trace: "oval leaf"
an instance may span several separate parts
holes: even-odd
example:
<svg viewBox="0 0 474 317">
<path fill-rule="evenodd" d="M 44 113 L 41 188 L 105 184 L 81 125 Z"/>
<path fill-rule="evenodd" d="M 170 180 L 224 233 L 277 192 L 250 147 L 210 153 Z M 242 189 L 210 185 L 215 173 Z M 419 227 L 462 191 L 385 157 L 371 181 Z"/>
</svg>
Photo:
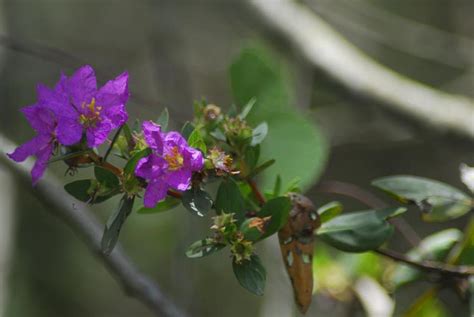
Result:
<svg viewBox="0 0 474 317">
<path fill-rule="evenodd" d="M 181 200 L 184 207 L 194 215 L 203 216 L 209 212 L 212 207 L 213 203 L 212 198 L 204 191 L 198 188 L 193 188 L 183 193 Z"/>
<path fill-rule="evenodd" d="M 107 255 L 111 253 L 117 242 L 122 227 L 126 219 L 132 210 L 134 201 L 134 197 L 129 198 L 125 196 L 121 199 L 118 210 L 109 218 L 105 227 L 104 232 L 101 243 L 101 248 L 103 253 Z"/>
<path fill-rule="evenodd" d="M 186 256 L 189 258 L 200 258 L 211 254 L 215 252 L 220 250 L 225 247 L 225 244 L 220 244 L 216 243 L 213 239 L 209 238 L 199 240 L 195 242 L 189 246 L 186 252 Z"/>
<path fill-rule="evenodd" d="M 240 285 L 252 293 L 260 296 L 264 294 L 265 285 L 266 279 L 266 271 L 257 255 L 252 255 L 251 259 L 243 262 L 239 264 L 233 261 L 233 270 L 236 277 Z"/>
<path fill-rule="evenodd" d="M 244 220 L 245 216 L 245 204 L 244 199 L 240 190 L 237 184 L 231 179 L 225 179 L 220 184 L 217 192 L 215 204 L 216 214 L 227 213 L 234 213 L 236 219 L 239 224 Z"/>
<path fill-rule="evenodd" d="M 343 205 L 339 202 L 335 201 L 326 204 L 317 209 L 317 213 L 319 214 L 321 222 L 323 223 L 328 221 L 339 215 L 343 210 Z"/>
<path fill-rule="evenodd" d="M 323 224 L 316 234 L 326 242 L 334 247 L 347 252 L 363 252 L 376 249 L 382 245 L 393 233 L 393 227 L 385 220 L 407 210 L 404 208 L 388 208 L 379 210 L 371 210 L 351 213 L 336 217 L 329 221 Z"/>
<path fill-rule="evenodd" d="M 262 239 L 263 239 L 273 234 L 279 230 L 287 223 L 289 214 L 291 207 L 291 200 L 287 197 L 278 197 L 267 201 L 267 202 L 258 213 L 258 216 L 263 218 L 264 217 L 271 216 L 270 222 L 268 224 L 265 229 L 265 233 L 262 235 Z"/>
<path fill-rule="evenodd" d="M 467 213 L 472 208 L 470 197 L 461 191 L 447 184 L 437 181 L 425 178 L 414 176 L 399 175 L 381 178 L 374 180 L 371 184 L 382 190 L 397 200 L 403 203 L 414 203 L 424 212 L 423 219 L 427 221 L 445 221 L 451 219 L 457 218 Z"/>
</svg>

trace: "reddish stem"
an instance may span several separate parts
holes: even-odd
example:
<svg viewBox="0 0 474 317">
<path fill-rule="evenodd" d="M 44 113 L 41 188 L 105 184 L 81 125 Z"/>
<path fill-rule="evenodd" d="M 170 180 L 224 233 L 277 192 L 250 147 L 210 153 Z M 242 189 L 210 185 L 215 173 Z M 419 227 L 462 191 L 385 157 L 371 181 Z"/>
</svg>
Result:
<svg viewBox="0 0 474 317">
<path fill-rule="evenodd" d="M 256 183 L 253 179 L 247 179 L 247 183 L 248 183 L 260 206 L 262 206 L 264 205 L 266 201 L 264 197 L 258 188 L 257 184 Z"/>
</svg>

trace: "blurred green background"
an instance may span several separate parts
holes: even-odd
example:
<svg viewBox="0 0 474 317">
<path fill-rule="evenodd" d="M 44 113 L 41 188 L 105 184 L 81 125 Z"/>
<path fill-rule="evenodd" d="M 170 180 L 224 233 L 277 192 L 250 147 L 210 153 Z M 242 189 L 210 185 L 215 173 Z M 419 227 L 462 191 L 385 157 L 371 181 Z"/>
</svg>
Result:
<svg viewBox="0 0 474 317">
<path fill-rule="evenodd" d="M 291 96 L 291 105 L 315 123 L 327 144 L 313 157 L 315 149 L 307 148 L 305 153 L 288 153 L 287 161 L 297 166 L 303 158 L 319 167 L 328 154 L 320 179 L 345 181 L 368 187 L 373 178 L 395 174 L 412 174 L 434 178 L 462 188 L 458 170 L 461 162 L 474 165 L 474 148 L 472 140 L 434 130 L 372 102 L 356 99 L 302 59 L 300 52 L 264 26 L 260 18 L 241 1 L 191 0 L 168 1 L 12 0 L 1 0 L 0 5 L 0 33 L 33 48 L 29 50 L 14 48 L 8 38 L 0 37 L 0 129 L 2 133 L 19 143 L 34 135 L 18 109 L 34 102 L 36 82 L 53 85 L 61 71 L 69 74 L 83 62 L 96 67 L 100 83 L 127 69 L 131 74 L 130 88 L 133 98 L 128 105 L 131 120 L 156 118 L 165 107 L 169 108 L 172 128 L 178 129 L 191 117 L 192 101 L 203 98 L 225 108 L 236 101 L 232 96 L 229 69 L 244 48 L 263 47 L 283 73 Z M 107 316 L 152 316 L 139 301 L 126 297 L 115 281 L 71 231 L 44 209 L 35 198 L 15 184 L 14 180 L 2 171 L 0 175 L 0 192 L 4 193 L 0 216 L 1 257 L 0 262 L 0 316 L 12 317 Z M 357 46 L 377 61 L 405 75 L 448 92 L 474 97 L 474 2 L 470 0 L 367 0 L 363 1 L 327 0 L 304 0 L 306 4 Z M 268 270 L 266 294 L 262 297 L 253 296 L 238 285 L 231 270 L 231 260 L 226 252 L 198 260 L 187 259 L 184 253 L 186 246 L 207 234 L 211 219 L 194 217 L 184 210 L 178 209 L 155 215 L 131 215 L 119 239 L 139 268 L 154 278 L 172 299 L 192 316 L 296 316 L 290 287 L 275 240 L 257 247 Z M 363 310 L 352 295 L 335 300 L 326 294 L 317 296 L 307 316 L 364 316 Z M 445 311 L 438 316 L 468 316 L 467 307 L 450 290 L 441 293 Z M 448 226 L 463 228 L 466 218 L 440 225 L 424 224 L 414 211 L 405 217 L 422 236 Z M 397 311 L 407 307 L 430 284 L 419 283 L 396 294 Z M 364 207 L 355 201 L 319 193 L 310 187 L 307 194 L 319 205 L 334 198 L 344 202 L 348 211 Z M 98 216 L 105 222 L 116 201 L 94 207 Z M 37 44 L 59 49 L 75 57 L 52 51 L 35 50 Z M 395 235 L 393 247 L 404 250 L 409 247 Z M 65 168 L 58 163 L 54 169 L 61 178 Z M 326 274 L 345 275 L 337 270 Z M 351 263 L 348 257 L 340 262 Z"/>
</svg>

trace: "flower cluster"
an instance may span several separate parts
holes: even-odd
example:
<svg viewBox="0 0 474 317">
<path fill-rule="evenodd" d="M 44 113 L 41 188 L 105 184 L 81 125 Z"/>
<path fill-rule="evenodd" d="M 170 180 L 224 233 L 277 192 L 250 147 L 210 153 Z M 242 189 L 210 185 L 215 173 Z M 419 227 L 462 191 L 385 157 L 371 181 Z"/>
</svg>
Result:
<svg viewBox="0 0 474 317">
<path fill-rule="evenodd" d="M 129 96 L 128 87 L 128 76 L 126 72 L 108 82 L 101 88 L 97 89 L 96 77 L 91 66 L 83 66 L 70 77 L 62 75 L 54 88 L 50 89 L 40 84 L 37 88 L 38 102 L 21 110 L 37 134 L 33 139 L 20 146 L 12 153 L 7 155 L 16 162 L 23 162 L 27 157 L 35 155 L 37 159 L 31 172 L 34 185 L 41 178 L 57 145 L 71 146 L 79 142 L 85 137 L 88 147 L 93 148 L 99 146 L 105 141 L 112 130 L 124 124 L 128 117 L 125 106 Z"/>
<path fill-rule="evenodd" d="M 155 206 L 157 202 L 165 198 L 169 188 L 181 191 L 185 191 L 190 187 L 192 172 L 198 171 L 203 168 L 204 162 L 202 153 L 198 150 L 189 146 L 186 140 L 177 132 L 173 131 L 166 133 L 162 132 L 160 126 L 150 121 L 145 121 L 142 125 L 143 136 L 147 144 L 152 151 L 150 155 L 140 159 L 135 170 L 136 175 L 147 180 L 148 184 L 146 188 L 144 199 L 144 206 L 150 208 Z"/>
</svg>

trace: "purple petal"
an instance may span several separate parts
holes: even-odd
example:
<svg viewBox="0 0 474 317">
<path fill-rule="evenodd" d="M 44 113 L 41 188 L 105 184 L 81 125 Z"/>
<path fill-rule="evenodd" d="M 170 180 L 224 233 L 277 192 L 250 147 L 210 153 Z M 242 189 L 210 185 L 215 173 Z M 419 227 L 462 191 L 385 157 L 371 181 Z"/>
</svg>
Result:
<svg viewBox="0 0 474 317">
<path fill-rule="evenodd" d="M 135 169 L 135 173 L 136 175 L 145 179 L 155 179 L 161 176 L 166 168 L 167 167 L 166 162 L 164 159 L 153 154 L 139 160 Z"/>
<path fill-rule="evenodd" d="M 54 115 L 51 110 L 37 104 L 25 107 L 21 109 L 22 114 L 23 113 L 30 124 L 37 132 L 45 134 L 50 133 L 54 130 L 55 123 L 56 119 Z"/>
<path fill-rule="evenodd" d="M 79 142 L 81 140 L 83 132 L 83 126 L 79 123 L 77 119 L 65 118 L 60 118 L 57 125 L 56 132 L 57 138 L 60 144 L 67 145 L 72 145 Z"/>
<path fill-rule="evenodd" d="M 177 146 L 180 148 L 187 146 L 187 143 L 180 133 L 173 131 L 169 131 L 171 132 L 166 133 L 164 138 L 166 146 Z"/>
<path fill-rule="evenodd" d="M 114 129 L 124 124 L 128 119 L 128 115 L 125 108 L 125 105 L 121 104 L 119 105 L 107 108 L 106 107 L 103 111 L 103 116 L 109 120 L 113 125 Z"/>
<path fill-rule="evenodd" d="M 53 153 L 53 147 L 52 143 L 49 143 L 48 145 L 43 148 L 38 152 L 36 154 L 37 159 L 31 171 L 33 185 L 35 185 L 43 175 L 46 169 L 48 164 L 48 160 L 49 160 Z"/>
<path fill-rule="evenodd" d="M 14 152 L 6 155 L 11 159 L 17 162 L 22 162 L 28 157 L 35 154 L 42 148 L 46 147 L 51 141 L 51 137 L 48 135 L 37 135 L 32 139 L 16 148 Z"/>
<path fill-rule="evenodd" d="M 166 183 L 161 180 L 157 180 L 149 183 L 145 191 L 144 200 L 144 206 L 148 208 L 153 208 L 157 203 L 165 198 L 167 194 L 167 188 L 168 190 Z"/>
<path fill-rule="evenodd" d="M 163 153 L 163 135 L 161 132 L 161 127 L 153 122 L 151 121 L 144 121 L 142 124 L 142 128 L 145 140 L 150 148 L 154 150 L 156 153 L 161 154 Z"/>
<path fill-rule="evenodd" d="M 94 127 L 89 127 L 86 131 L 86 135 L 87 143 L 90 148 L 93 148 L 98 146 L 104 143 L 112 129 L 112 125 L 107 121 L 102 121 L 97 123 Z"/>
<path fill-rule="evenodd" d="M 97 86 L 96 79 L 94 71 L 91 66 L 87 65 L 77 70 L 69 79 L 67 83 L 67 90 L 74 105 L 78 110 L 83 103 L 89 103 L 95 95 L 97 90 Z"/>
<path fill-rule="evenodd" d="M 67 79 L 63 74 L 53 90 L 41 84 L 37 84 L 38 103 L 44 107 L 49 109 L 58 116 L 69 117 L 73 117 L 77 116 L 77 112 L 72 106 L 69 100 L 66 89 L 66 83 Z"/>
<path fill-rule="evenodd" d="M 191 171 L 185 168 L 182 168 L 182 169 L 168 173 L 166 179 L 166 183 L 171 187 L 175 189 L 180 191 L 184 191 L 188 189 L 190 185 L 191 181 L 191 175 L 192 175 Z"/>
<path fill-rule="evenodd" d="M 200 151 L 196 149 L 191 147 L 187 147 L 183 152 L 184 156 L 185 166 L 189 167 L 192 171 L 199 171 L 203 168 L 204 162 L 203 156 L 201 152 Z"/>
<path fill-rule="evenodd" d="M 127 101 L 129 97 L 128 84 L 128 74 L 129 73 L 125 72 L 120 75 L 114 79 L 109 81 L 97 92 L 96 97 L 97 103 L 105 108 L 121 105 L 124 105 Z"/>
</svg>

